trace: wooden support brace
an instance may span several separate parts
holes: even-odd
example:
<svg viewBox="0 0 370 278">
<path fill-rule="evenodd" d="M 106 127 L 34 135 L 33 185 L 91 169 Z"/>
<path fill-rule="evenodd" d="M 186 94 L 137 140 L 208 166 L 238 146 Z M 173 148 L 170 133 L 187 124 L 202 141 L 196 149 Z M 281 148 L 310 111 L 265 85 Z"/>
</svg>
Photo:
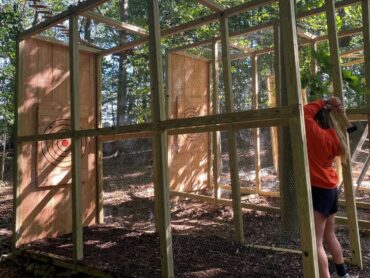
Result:
<svg viewBox="0 0 370 278">
<path fill-rule="evenodd" d="M 347 210 L 349 229 L 349 234 L 351 254 L 351 262 L 356 265 L 362 268 L 362 257 L 359 234 L 357 218 L 357 212 L 355 204 L 354 193 L 352 181 L 352 169 L 351 162 L 350 159 L 346 165 L 342 164 L 343 179 L 345 190 L 345 197 L 347 204 Z M 333 84 L 334 95 L 338 97 L 343 101 L 343 85 L 339 52 L 339 47 L 336 23 L 335 5 L 333 0 L 325 0 L 326 15 L 327 19 L 330 54 L 332 69 L 331 76 Z M 346 140 L 348 146 L 348 135 L 344 129 L 342 134 L 346 134 Z"/>
<path fill-rule="evenodd" d="M 159 218 L 157 223 L 161 226 L 157 227 L 160 236 L 161 268 L 163 277 L 174 277 L 172 239 L 170 220 L 169 193 L 168 173 L 167 146 L 167 131 L 157 129 L 153 139 L 153 157 L 156 171 L 155 178 L 155 192 L 157 195 L 156 199 Z M 148 0 L 149 46 L 150 68 L 152 103 L 152 111 L 153 123 L 157 124 L 161 121 L 165 120 L 165 106 L 163 82 L 162 57 L 161 49 L 159 11 L 158 0 Z"/>
<path fill-rule="evenodd" d="M 241 206 L 238 162 L 236 147 L 236 142 L 235 131 L 231 126 L 227 132 L 228 144 L 229 150 L 229 155 L 230 171 L 232 191 L 233 205 L 234 218 L 235 232 L 235 240 L 240 243 L 244 243 L 243 220 Z M 233 112 L 233 93 L 232 88 L 231 67 L 229 49 L 229 39 L 228 18 L 223 16 L 220 20 L 221 32 L 222 57 L 223 67 L 223 73 L 225 88 L 225 104 L 227 112 Z"/>
<path fill-rule="evenodd" d="M 318 277 L 318 265 L 317 258 L 316 241 L 313 216 L 313 212 L 311 192 L 311 187 L 309 178 L 309 174 L 306 139 L 302 105 L 301 107 L 299 117 L 295 117 L 290 120 L 290 131 L 292 146 L 294 172 L 296 187 L 297 201 L 299 210 L 298 214 L 300 230 L 303 264 L 303 270 L 305 277 Z M 295 11 L 295 0 L 279 0 L 280 22 L 280 26 L 283 31 L 281 41 L 283 51 L 284 67 L 281 74 L 285 77 L 285 81 L 288 94 L 288 102 L 290 105 L 295 104 L 302 104 L 301 91 L 301 85 L 299 69 L 299 62 Z"/>
<path fill-rule="evenodd" d="M 255 182 L 257 193 L 261 191 L 261 182 L 260 167 L 261 163 L 260 152 L 260 129 L 256 127 L 253 131 L 254 153 L 254 158 L 255 178 Z M 258 58 L 255 54 L 252 57 L 252 109 L 254 110 L 258 110 L 258 95 L 259 91 L 258 72 Z"/>
<path fill-rule="evenodd" d="M 73 248 L 73 257 L 74 261 L 81 261 L 83 258 L 83 246 L 82 223 L 82 199 L 81 176 L 80 174 L 81 170 L 81 137 L 75 136 L 75 131 L 80 130 L 80 111 L 79 88 L 79 60 L 78 39 L 79 35 L 78 30 L 78 16 L 71 16 L 70 21 L 70 73 L 70 89 L 71 111 L 72 134 L 71 143 L 71 153 L 72 161 L 71 165 L 72 177 L 72 226 Z"/>
</svg>

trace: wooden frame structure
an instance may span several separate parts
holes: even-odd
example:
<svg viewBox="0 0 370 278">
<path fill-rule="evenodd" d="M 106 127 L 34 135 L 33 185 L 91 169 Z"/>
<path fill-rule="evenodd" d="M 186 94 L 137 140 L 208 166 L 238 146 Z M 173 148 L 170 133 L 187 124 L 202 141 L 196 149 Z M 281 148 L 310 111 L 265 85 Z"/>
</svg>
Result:
<svg viewBox="0 0 370 278">
<path fill-rule="evenodd" d="M 99 141 L 96 145 L 97 169 L 96 179 L 99 190 L 96 196 L 98 207 L 96 214 L 97 222 L 102 222 L 101 167 L 101 143 L 108 137 L 117 136 L 124 138 L 153 137 L 153 151 L 155 174 L 156 211 L 158 218 L 156 223 L 160 236 L 162 271 L 164 277 L 174 277 L 169 202 L 167 151 L 167 135 L 184 133 L 211 132 L 215 143 L 218 139 L 217 131 L 223 130 L 227 131 L 228 137 L 231 177 L 232 203 L 218 199 L 217 175 L 213 174 L 215 186 L 215 202 L 232 204 L 234 213 L 236 241 L 243 244 L 244 238 L 242 216 L 242 206 L 241 201 L 236 151 L 235 130 L 242 128 L 253 128 L 277 126 L 289 126 L 291 131 L 295 178 L 296 178 L 299 209 L 303 265 L 305 277 L 318 277 L 318 270 L 313 220 L 310 181 L 309 183 L 305 131 L 304 127 L 298 58 L 298 49 L 296 19 L 302 18 L 326 11 L 330 30 L 335 30 L 335 9 L 361 2 L 363 6 L 363 28 L 339 33 L 339 36 L 364 32 L 364 47 L 366 82 L 370 83 L 370 29 L 369 24 L 370 0 L 345 0 L 335 4 L 333 0 L 326 0 L 326 6 L 295 15 L 293 0 L 255 0 L 227 9 L 215 1 L 209 0 L 199 0 L 198 2 L 214 11 L 211 15 L 177 26 L 164 30 L 159 29 L 159 17 L 158 0 L 148 0 L 149 32 L 140 27 L 125 24 L 95 15 L 88 11 L 109 0 L 91 0 L 82 3 L 21 33 L 17 41 L 17 94 L 15 100 L 15 131 L 14 204 L 14 247 L 18 247 L 19 229 L 19 167 L 21 156 L 20 149 L 23 143 L 70 138 L 72 143 L 72 189 L 73 239 L 73 259 L 77 262 L 83 259 L 81 191 L 81 179 L 79 173 L 81 162 L 81 139 L 85 137 L 94 137 Z M 102 57 L 147 43 L 149 44 L 153 119 L 151 123 L 109 128 L 103 128 L 100 121 L 96 128 L 80 130 L 79 121 L 78 89 L 79 85 L 78 49 L 77 20 L 80 15 L 117 27 L 141 36 L 138 40 L 116 47 L 100 51 L 95 49 L 98 68 L 97 72 L 99 89 Z M 22 89 L 20 69 L 22 65 L 21 56 L 24 50 L 24 40 L 65 20 L 70 20 L 70 40 L 69 44 L 71 85 L 70 89 L 72 130 L 60 133 L 20 136 L 21 122 L 19 117 L 21 100 L 19 93 Z M 218 74 L 216 43 L 221 40 L 223 72 L 226 97 L 226 113 L 219 115 L 216 97 L 217 81 L 213 80 L 212 115 L 182 119 L 165 119 L 165 107 L 160 37 L 174 35 L 216 21 L 220 22 L 221 36 L 176 49 L 176 51 L 209 43 L 214 43 L 212 69 L 213 75 Z M 277 78 L 277 92 L 281 92 L 280 87 L 283 83 L 288 94 L 288 105 L 253 111 L 234 112 L 230 67 L 231 60 L 229 38 L 271 27 L 275 30 L 275 47 L 242 55 L 253 55 L 255 62 L 259 54 L 274 52 L 279 54 L 275 62 Z M 280 20 L 273 21 L 233 33 L 229 33 L 228 18 L 258 7 L 271 4 L 279 1 L 280 9 Z M 346 191 L 347 208 L 350 217 L 341 220 L 349 224 L 352 256 L 350 262 L 362 267 L 357 218 L 349 170 L 345 167 L 344 176 Z M 329 33 L 332 60 L 335 64 L 333 79 L 338 81 L 339 86 L 336 91 L 341 98 L 342 94 L 339 69 L 338 37 L 334 31 Z M 370 116 L 370 104 L 365 108 L 352 110 L 351 114 Z M 310 44 L 328 38 L 324 37 L 312 38 L 304 33 L 305 43 Z M 96 117 L 101 120 L 101 97 L 98 89 Z M 215 161 L 212 169 L 216 174 L 220 166 Z M 187 197 L 202 198 L 182 193 L 172 193 Z M 256 209 L 265 209 L 254 205 L 246 207 Z M 256 84 L 257 74 L 256 63 L 254 79 Z M 285 30 L 278 35 L 280 27 Z M 280 59 L 284 60 L 284 65 L 280 64 Z M 217 149 L 213 144 L 213 149 L 217 154 Z M 272 208 L 268 211 L 278 211 Z M 258 108 L 255 100 L 254 107 Z"/>
</svg>

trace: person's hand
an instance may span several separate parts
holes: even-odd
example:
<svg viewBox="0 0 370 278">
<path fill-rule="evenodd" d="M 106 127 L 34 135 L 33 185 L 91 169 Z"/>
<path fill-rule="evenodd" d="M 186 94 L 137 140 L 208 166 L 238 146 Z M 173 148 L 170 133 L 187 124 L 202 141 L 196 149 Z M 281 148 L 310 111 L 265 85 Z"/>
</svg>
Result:
<svg viewBox="0 0 370 278">
<path fill-rule="evenodd" d="M 327 104 L 329 107 L 331 109 L 338 112 L 344 112 L 344 108 L 342 104 L 340 99 L 337 97 L 333 97 L 327 100 Z"/>
</svg>

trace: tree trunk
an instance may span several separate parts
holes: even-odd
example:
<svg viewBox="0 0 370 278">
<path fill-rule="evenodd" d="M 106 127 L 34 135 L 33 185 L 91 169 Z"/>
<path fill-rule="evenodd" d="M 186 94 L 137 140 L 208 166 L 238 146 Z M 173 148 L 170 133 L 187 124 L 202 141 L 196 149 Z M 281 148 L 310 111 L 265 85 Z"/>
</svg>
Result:
<svg viewBox="0 0 370 278">
<path fill-rule="evenodd" d="M 117 117 L 116 122 L 118 126 L 124 125 L 128 123 L 127 114 L 127 70 L 127 55 L 124 51 L 119 54 L 119 73 L 117 99 L 117 110 L 116 115 Z M 128 10 L 129 0 L 120 0 L 120 20 L 124 22 L 128 22 Z M 124 31 L 119 32 L 120 45 L 127 43 L 128 39 L 128 34 Z M 124 151 L 124 146 L 123 142 L 116 142 L 115 145 L 116 151 L 116 155 Z"/>
<path fill-rule="evenodd" d="M 1 181 L 4 181 L 5 163 L 6 161 L 6 148 L 7 134 L 8 133 L 4 132 L 3 143 L 3 147 L 2 160 L 1 177 Z"/>
<path fill-rule="evenodd" d="M 84 29 L 84 38 L 87 42 L 91 43 L 92 42 L 91 35 L 91 21 L 92 23 L 91 19 L 89 19 L 87 18 L 85 22 Z"/>
</svg>

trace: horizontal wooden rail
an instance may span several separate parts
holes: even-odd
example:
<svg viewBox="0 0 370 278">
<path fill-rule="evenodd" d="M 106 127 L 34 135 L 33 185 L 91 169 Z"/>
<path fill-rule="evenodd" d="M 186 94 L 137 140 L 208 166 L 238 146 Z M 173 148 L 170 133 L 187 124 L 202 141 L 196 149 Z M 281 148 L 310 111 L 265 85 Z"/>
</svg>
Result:
<svg viewBox="0 0 370 278">
<path fill-rule="evenodd" d="M 74 133 L 70 132 L 44 134 L 24 136 L 20 136 L 16 139 L 16 143 L 63 139 L 72 137 L 74 135 L 78 137 L 109 136 L 124 134 L 146 132 L 145 138 L 149 135 L 147 132 L 155 132 L 159 130 L 170 130 L 168 134 L 175 134 L 201 132 L 207 132 L 215 130 L 224 130 L 231 125 L 237 128 L 246 128 L 266 126 L 274 126 L 286 124 L 288 119 L 299 115 L 299 106 L 287 106 L 272 108 L 228 113 L 213 115 L 188 118 L 174 119 L 167 120 L 160 122 L 156 125 L 152 123 L 139 124 L 101 128 L 79 130 Z"/>
</svg>

